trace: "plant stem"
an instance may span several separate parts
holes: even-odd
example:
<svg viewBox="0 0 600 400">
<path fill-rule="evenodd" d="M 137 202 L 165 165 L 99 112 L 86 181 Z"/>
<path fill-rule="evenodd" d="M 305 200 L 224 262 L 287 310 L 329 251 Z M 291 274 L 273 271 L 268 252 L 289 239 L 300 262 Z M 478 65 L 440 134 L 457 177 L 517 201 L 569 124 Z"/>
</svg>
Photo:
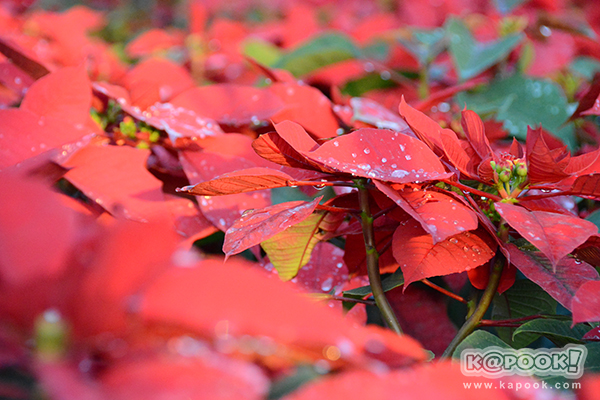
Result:
<svg viewBox="0 0 600 400">
<path fill-rule="evenodd" d="M 453 293 L 435 284 L 427 279 L 422 279 L 421 282 L 428 286 L 445 295 L 464 304 L 468 304 L 466 300 L 460 296 Z"/>
<path fill-rule="evenodd" d="M 361 220 L 365 245 L 366 255 L 366 262 L 369 281 L 376 304 L 389 328 L 399 334 L 403 334 L 393 310 L 390 305 L 386 297 L 382 286 L 379 268 L 379 255 L 375 246 L 375 239 L 373 225 L 373 218 L 369 204 L 368 192 L 365 179 L 356 179 L 355 181 L 359 194 L 359 202 L 361 210 Z"/>
<path fill-rule="evenodd" d="M 497 290 L 500 280 L 505 259 L 503 255 L 499 252 L 496 256 L 488 284 L 474 312 L 460 329 L 459 331 L 441 357 L 443 359 L 451 358 L 453 353 L 461 342 L 477 328 L 486 312 Z"/>
</svg>

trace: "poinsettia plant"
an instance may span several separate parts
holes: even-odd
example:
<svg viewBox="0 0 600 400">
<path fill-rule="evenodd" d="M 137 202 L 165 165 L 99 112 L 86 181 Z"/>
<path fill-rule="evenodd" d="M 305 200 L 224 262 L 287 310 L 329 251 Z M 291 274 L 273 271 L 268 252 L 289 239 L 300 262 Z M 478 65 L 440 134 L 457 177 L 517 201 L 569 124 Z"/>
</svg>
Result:
<svg viewBox="0 0 600 400">
<path fill-rule="evenodd" d="M 595 38 L 600 22 L 593 2 L 516 1 L 464 2 L 360 2 L 302 1 L 273 3 L 192 1 L 184 5 L 185 18 L 175 18 L 178 9 L 162 1 L 131 15 L 98 12 L 80 5 L 61 12 L 41 11 L 27 2 L 9 1 L 0 4 L 0 283 L 0 397 L 61 399 L 246 398 L 444 398 L 454 393 L 465 399 L 482 397 L 465 385 L 495 385 L 488 393 L 501 399 L 546 396 L 539 382 L 565 384 L 560 377 L 505 377 L 509 390 L 499 389 L 493 379 L 464 376 L 454 361 L 465 348 L 544 348 L 578 343 L 588 350 L 578 398 L 591 399 L 597 391 L 600 360 L 600 235 L 600 174 L 600 48 Z M 555 398 L 574 398 L 554 390 Z M 534 387 L 530 393 L 510 389 Z"/>
</svg>

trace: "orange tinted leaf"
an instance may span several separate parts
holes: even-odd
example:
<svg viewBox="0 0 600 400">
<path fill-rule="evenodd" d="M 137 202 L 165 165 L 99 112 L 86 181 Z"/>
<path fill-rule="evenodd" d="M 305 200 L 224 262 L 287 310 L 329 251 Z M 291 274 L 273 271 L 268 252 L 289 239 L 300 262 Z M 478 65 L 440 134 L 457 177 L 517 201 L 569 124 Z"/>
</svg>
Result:
<svg viewBox="0 0 600 400">
<path fill-rule="evenodd" d="M 495 203 L 495 208 L 506 221 L 512 227 L 524 238 L 540 250 L 551 262 L 554 267 L 559 261 L 583 243 L 591 236 L 598 232 L 598 228 L 591 222 L 572 216 L 542 211 L 529 211 L 520 206 L 504 203 Z"/>
<path fill-rule="evenodd" d="M 508 244 L 507 248 L 510 254 L 510 261 L 516 267 L 529 279 L 537 284 L 567 309 L 572 310 L 572 300 L 575 294 L 580 287 L 587 282 L 598 280 L 598 272 L 591 266 L 587 263 L 570 258 L 564 258 L 559 261 L 557 265 L 552 265 L 549 261 L 542 253 L 535 251 L 523 251 L 513 244 Z"/>
<path fill-rule="evenodd" d="M 296 201 L 283 203 L 267 207 L 263 209 L 251 211 L 241 217 L 227 230 L 223 247 L 223 250 L 227 256 L 236 254 L 255 245 L 259 244 L 280 232 L 307 219 L 313 212 L 322 197 L 320 197 L 310 202 Z"/>
<path fill-rule="evenodd" d="M 188 186 L 176 190 L 195 195 L 216 196 L 260 190 L 288 186 L 288 182 L 294 179 L 291 176 L 279 171 L 267 168 L 258 168 L 258 167 L 231 172 L 209 181 L 200 183 L 192 186 Z"/>
<path fill-rule="evenodd" d="M 270 118 L 283 107 L 283 103 L 279 97 L 266 90 L 253 87 L 230 84 L 216 84 L 208 86 L 193 88 L 182 93 L 171 101 L 174 106 L 186 108 L 195 112 L 200 116 L 213 119 L 223 124 L 236 126 L 243 125 Z"/>
<path fill-rule="evenodd" d="M 578 288 L 572 300 L 573 323 L 588 322 L 600 321 L 600 296 L 597 295 L 600 293 L 600 281 L 588 281 Z"/>
<path fill-rule="evenodd" d="M 434 244 L 432 237 L 425 232 L 417 221 L 409 220 L 405 224 L 401 224 L 394 233 L 392 248 L 394 256 L 399 263 L 404 275 L 405 287 L 411 283 L 425 278 L 467 271 L 488 261 L 495 254 L 496 244 L 483 229 L 471 232 L 464 232 L 453 236 L 441 242 Z"/>
<path fill-rule="evenodd" d="M 462 232 L 476 229 L 478 225 L 478 218 L 474 211 L 451 196 L 434 190 L 417 190 L 421 188 L 408 185 L 399 189 L 395 189 L 390 186 L 375 180 L 376 187 L 384 193 L 405 211 L 421 224 L 422 228 L 427 232 L 432 235 L 434 243 L 440 242 L 451 236 Z"/>
<path fill-rule="evenodd" d="M 310 161 L 296 150 L 276 132 L 272 132 L 261 135 L 252 143 L 252 147 L 259 156 L 267 160 L 281 165 L 295 168 L 312 169 L 320 170 L 312 164 Z"/>
<path fill-rule="evenodd" d="M 164 202 L 164 196 L 162 190 L 162 182 L 153 176 L 145 167 L 149 151 L 129 147 L 105 146 L 90 144 L 80 150 L 65 163 L 65 167 L 72 168 L 64 177 L 72 183 L 82 191 L 85 195 L 108 211 L 124 217 L 140 221 L 148 221 L 164 217 L 168 211 Z"/>
<path fill-rule="evenodd" d="M 450 177 L 451 173 L 447 173 L 436 155 L 420 141 L 412 137 L 394 131 L 369 128 L 363 128 L 346 135 L 344 135 L 327 142 L 317 149 L 311 152 L 302 152 L 308 158 L 334 170 L 358 176 L 397 183 L 407 183 L 417 181 L 425 181 Z"/>
</svg>

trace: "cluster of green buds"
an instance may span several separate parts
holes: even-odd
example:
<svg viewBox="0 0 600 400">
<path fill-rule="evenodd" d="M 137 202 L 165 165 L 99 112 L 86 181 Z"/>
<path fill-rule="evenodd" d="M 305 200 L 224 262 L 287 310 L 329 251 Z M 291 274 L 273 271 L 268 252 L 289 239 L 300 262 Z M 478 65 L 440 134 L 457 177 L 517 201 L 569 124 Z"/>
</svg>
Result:
<svg viewBox="0 0 600 400">
<path fill-rule="evenodd" d="M 490 164 L 494 172 L 494 180 L 499 193 L 504 199 L 515 199 L 527 185 L 528 181 L 528 171 L 526 163 L 523 159 L 504 159 L 498 163 L 491 161 Z"/>
<path fill-rule="evenodd" d="M 119 125 L 119 129 L 122 134 L 133 140 L 138 140 L 136 147 L 141 148 L 149 148 L 151 143 L 156 143 L 160 138 L 160 132 L 145 124 L 141 123 L 139 129 L 135 121 L 127 115 Z"/>
</svg>

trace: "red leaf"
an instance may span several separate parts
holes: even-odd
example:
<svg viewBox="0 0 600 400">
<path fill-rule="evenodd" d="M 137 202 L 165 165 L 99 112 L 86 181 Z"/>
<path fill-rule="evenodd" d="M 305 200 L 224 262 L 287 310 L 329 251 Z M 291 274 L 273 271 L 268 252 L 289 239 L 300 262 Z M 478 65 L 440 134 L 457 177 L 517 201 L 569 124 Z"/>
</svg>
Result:
<svg viewBox="0 0 600 400">
<path fill-rule="evenodd" d="M 247 263 L 232 259 L 224 265 L 222 261 L 208 259 L 191 268 L 173 268 L 158 278 L 148 289 L 140 307 L 142 317 L 151 322 L 169 323 L 192 330 L 203 337 L 234 338 L 246 335 L 271 338 L 280 345 L 294 347 L 294 351 L 305 349 L 307 356 L 321 359 L 328 346 L 335 346 L 339 352 L 341 361 L 362 363 L 366 361 L 362 355 L 377 359 L 387 358 L 392 365 L 404 365 L 415 360 L 424 360 L 426 356 L 418 344 L 407 336 L 398 336 L 382 329 L 357 327 L 333 310 L 301 296 L 287 284 L 277 279 L 270 279 L 261 269 L 251 268 Z M 220 306 L 207 308 L 206 299 Z"/>
<path fill-rule="evenodd" d="M 141 108 L 145 109 L 157 102 L 167 102 L 188 89 L 194 87 L 194 82 L 188 71 L 173 62 L 164 59 L 156 58 L 152 58 L 140 62 L 123 77 L 120 82 L 122 86 L 129 90 L 132 104 Z"/>
<path fill-rule="evenodd" d="M 0 83 L 9 89 L 15 92 L 19 95 L 19 98 L 25 94 L 30 86 L 34 83 L 34 79 L 11 62 L 6 61 L 4 62 L 0 62 Z"/>
<path fill-rule="evenodd" d="M 265 162 L 253 153 L 249 145 L 252 139 L 240 135 L 229 134 L 218 137 L 217 143 L 229 143 L 229 147 L 223 148 L 242 155 L 227 155 L 209 152 L 194 152 L 188 151 L 180 152 L 180 162 L 189 180 L 192 184 L 206 181 L 223 174 L 238 170 L 256 167 L 256 163 L 246 158 L 247 154 L 252 155 L 259 161 Z M 250 193 L 242 193 L 222 196 L 214 200 L 209 196 L 201 196 L 198 200 L 202 214 L 221 230 L 226 231 L 247 209 L 261 209 L 271 204 L 269 190 L 263 190 Z M 230 140 L 237 137 L 244 140 Z M 241 144 L 247 143 L 246 148 Z M 226 142 L 220 139 L 227 139 Z"/>
<path fill-rule="evenodd" d="M 542 128 L 532 129 L 529 126 L 526 141 L 526 155 L 528 167 L 528 177 L 532 183 L 551 182 L 557 182 L 570 176 L 565 170 L 569 163 L 569 155 L 566 149 L 556 152 L 557 149 L 550 149 L 544 137 Z"/>
<path fill-rule="evenodd" d="M 489 282 L 490 270 L 492 266 L 488 264 L 479 266 L 479 267 L 467 271 L 468 277 L 469 280 L 474 287 L 481 290 L 485 290 Z M 497 293 L 501 294 L 510 288 L 515 283 L 517 269 L 511 264 L 502 269 L 502 271 L 499 284 L 497 289 Z"/>
<path fill-rule="evenodd" d="M 532 281 L 537 284 L 566 308 L 572 310 L 571 304 L 573 297 L 577 291 L 582 285 L 591 280 L 598 280 L 598 272 L 592 267 L 586 263 L 570 258 L 564 258 L 559 262 L 557 266 L 550 265 L 549 261 L 539 252 L 521 250 L 513 244 L 506 245 L 510 255 L 510 262 L 515 266 L 528 278 Z M 553 267 L 557 268 L 553 273 Z"/>
<path fill-rule="evenodd" d="M 85 195 L 111 213 L 135 220 L 145 222 L 162 218 L 168 213 L 164 200 L 162 189 L 162 182 L 153 176 L 145 167 L 149 151 L 129 147 L 105 146 L 90 144 L 80 150 L 65 163 L 65 167 L 72 168 L 64 177 L 72 183 L 82 191 Z"/>
<path fill-rule="evenodd" d="M 187 238 L 190 244 L 197 240 L 201 239 L 217 232 L 217 228 L 201 213 L 198 206 L 192 201 L 188 199 L 172 195 L 165 195 L 165 200 L 170 210 L 173 217 L 176 230 L 179 234 Z"/>
<path fill-rule="evenodd" d="M 266 134 L 261 135 L 252 143 L 252 147 L 259 156 L 267 160 L 284 166 L 313 170 L 320 170 L 320 168 L 315 166 L 313 163 L 297 151 L 285 140 L 276 132 L 271 132 Z"/>
<path fill-rule="evenodd" d="M 460 114 L 462 115 L 461 124 L 470 144 L 482 160 L 494 155 L 489 143 L 489 141 L 485 134 L 485 129 L 481 118 L 474 112 L 470 110 L 465 110 Z"/>
<path fill-rule="evenodd" d="M 30 111 L 17 109 L 0 110 L 0 169 L 14 165 L 32 157 L 61 146 L 64 155 L 69 155 L 70 143 L 79 142 L 71 147 L 79 147 L 82 143 L 85 136 L 90 134 L 89 130 L 82 126 L 75 126 L 71 123 L 53 118 L 40 117 Z"/>
<path fill-rule="evenodd" d="M 478 218 L 476 213 L 471 209 L 447 194 L 432 190 L 420 190 L 421 188 L 408 185 L 401 188 L 395 189 L 390 186 L 375 180 L 376 187 L 390 198 L 399 206 L 421 224 L 421 227 L 433 237 L 433 242 L 436 243 L 443 241 L 447 238 L 461 232 L 473 230 L 477 229 L 478 223 Z"/>
<path fill-rule="evenodd" d="M 317 149 L 310 152 L 301 152 L 308 158 L 333 170 L 363 177 L 398 183 L 406 183 L 418 181 L 424 181 L 447 178 L 452 175 L 446 172 L 438 157 L 420 141 L 412 137 L 394 131 L 369 128 L 364 128 L 342 136 L 327 142 Z"/>
<path fill-rule="evenodd" d="M 597 327 L 593 328 L 586 333 L 582 338 L 583 340 L 592 341 L 600 341 L 600 326 L 595 326 Z M 599 318 L 600 318 L 600 317 L 596 317 Z"/>
<path fill-rule="evenodd" d="M 590 322 L 600 321 L 600 296 L 598 295 L 600 292 L 600 281 L 596 280 L 594 281 L 588 281 L 579 286 L 572 300 L 573 323 Z"/>
<path fill-rule="evenodd" d="M 199 117 L 194 111 L 179 107 L 175 108 L 171 103 L 156 103 L 143 112 L 135 113 L 134 117 L 160 130 L 166 131 L 171 141 L 176 145 L 179 138 L 191 138 L 192 140 L 203 139 L 207 137 L 222 135 L 223 131 L 215 121 L 205 118 Z"/>
<path fill-rule="evenodd" d="M 0 52 L 4 55 L 15 65 L 24 71 L 34 79 L 38 79 L 46 75 L 51 71 L 47 68 L 38 61 L 35 56 L 28 51 L 12 41 L 6 38 L 0 38 Z"/>
<path fill-rule="evenodd" d="M 273 169 L 265 168 L 251 168 L 227 173 L 215 179 L 179 189 L 177 191 L 195 195 L 216 196 L 254 191 L 258 190 L 289 186 L 288 182 L 293 181 L 292 177 L 282 172 Z"/>
<path fill-rule="evenodd" d="M 200 350 L 201 342 L 194 343 L 194 339 L 188 338 L 169 343 L 180 343 L 182 356 L 167 354 L 135 359 L 119 361 L 102 373 L 101 381 L 106 398 L 117 400 L 150 400 L 171 399 L 202 400 L 206 399 L 223 400 L 231 399 L 250 400 L 262 400 L 268 391 L 269 380 L 260 368 L 250 363 L 236 360 L 206 349 Z M 189 354 L 185 352 L 193 351 L 193 346 L 197 346 L 198 354 Z M 185 349 L 185 340 L 190 342 L 191 349 Z"/>
<path fill-rule="evenodd" d="M 30 181 L 23 176 L 4 172 L 0 176 L 0 183 L 3 193 L 0 197 L 0 209 L 4 210 L 0 215 L 0 274 L 3 284 L 18 286 L 31 281 L 45 279 L 61 274 L 67 267 L 67 262 L 76 239 L 79 226 L 76 212 L 63 205 L 59 195 L 40 182 Z"/>
<path fill-rule="evenodd" d="M 348 280 L 348 269 L 343 261 L 344 251 L 328 242 L 318 242 L 315 246 L 312 252 L 310 260 L 306 265 L 301 268 L 295 278 L 291 280 L 299 287 L 310 292 L 324 293 L 328 293 Z"/>
<path fill-rule="evenodd" d="M 165 217 L 160 223 L 142 224 L 130 221 L 118 221 L 100 236 L 92 254 L 81 253 L 89 257 L 90 261 L 86 268 L 86 275 L 79 284 L 73 297 L 77 301 L 67 304 L 71 311 L 74 334 L 81 338 L 93 336 L 106 332 L 119 336 L 124 335 L 133 328 L 128 316 L 132 306 L 132 297 L 138 294 L 159 274 L 167 268 L 179 239 Z"/>
<path fill-rule="evenodd" d="M 528 211 L 523 207 L 506 203 L 495 203 L 495 208 L 504 219 L 524 238 L 539 249 L 542 253 L 548 257 L 554 267 L 564 257 L 586 241 L 592 235 L 598 233 L 598 228 L 591 222 L 572 216 L 542 211 Z"/>
<path fill-rule="evenodd" d="M 136 37 L 135 39 L 129 42 L 125 48 L 126 54 L 131 58 L 138 58 L 143 56 L 161 51 L 169 50 L 176 47 L 183 47 L 185 38 L 182 32 L 178 31 L 167 31 L 163 29 L 151 29 Z"/>
<path fill-rule="evenodd" d="M 463 174 L 467 177 L 473 179 L 478 179 L 478 166 L 480 168 L 481 160 L 477 155 L 471 145 L 467 142 L 459 140 L 454 132 L 445 131 L 441 133 L 441 138 L 443 145 L 443 150 L 450 162 Z"/>
<path fill-rule="evenodd" d="M 454 133 L 448 129 L 442 129 L 439 124 L 438 124 L 422 112 L 415 109 L 406 103 L 403 96 L 399 106 L 400 114 L 406 121 L 417 137 L 438 155 L 443 155 L 443 144 L 441 138 L 441 133 L 445 131 Z"/>
<path fill-rule="evenodd" d="M 344 260 L 352 276 L 363 275 L 367 275 L 366 258 L 366 253 L 363 234 L 348 234 L 346 237 L 346 244 L 344 256 Z M 398 268 L 398 264 L 389 248 L 392 239 L 393 231 L 375 230 L 375 244 L 379 254 L 379 269 L 381 273 L 394 273 Z M 383 251 L 387 245 L 388 251 Z"/>
<path fill-rule="evenodd" d="M 310 202 L 296 201 L 283 203 L 252 211 L 240 218 L 227 230 L 223 247 L 226 256 L 230 256 L 241 252 L 255 245 L 259 244 L 280 232 L 288 228 L 301 222 L 310 216 L 322 198 L 322 196 Z"/>
<path fill-rule="evenodd" d="M 76 124 L 88 124 L 90 120 L 89 109 L 90 111 L 92 97 L 91 84 L 87 76 L 87 73 L 83 65 L 79 67 L 66 67 L 51 73 L 35 82 L 29 89 L 21 105 L 21 110 L 28 110 L 40 116 L 49 117 L 60 119 Z"/>
<path fill-rule="evenodd" d="M 364 122 L 379 128 L 388 129 L 404 133 L 408 135 L 414 136 L 414 134 L 404 120 L 398 115 L 375 101 L 368 98 L 354 97 L 350 101 L 353 111 L 353 119 Z"/>
<path fill-rule="evenodd" d="M 270 118 L 283 107 L 283 103 L 279 97 L 266 90 L 253 87 L 230 84 L 216 84 L 208 86 L 192 88 L 179 95 L 170 102 L 175 106 L 182 107 L 192 110 L 202 117 L 213 119 L 223 124 L 236 126 L 249 124 Z"/>
<path fill-rule="evenodd" d="M 413 285 L 409 287 L 404 291 L 399 287 L 385 293 L 397 317 L 404 333 L 418 340 L 426 349 L 431 351 L 437 356 L 441 356 L 456 334 L 457 329 L 448 317 L 446 297 L 438 292 Z"/>
<path fill-rule="evenodd" d="M 422 364 L 408 369 L 380 372 L 374 372 L 366 370 L 347 371 L 309 383 L 287 397 L 288 400 L 312 400 L 317 399 L 340 400 L 371 399 L 396 399 L 400 398 L 431 400 L 435 399 L 456 400 L 480 400 L 483 396 L 476 390 L 468 389 L 463 386 L 465 378 L 458 363 L 445 362 Z M 468 377 L 468 382 L 477 387 L 491 387 L 485 393 L 486 400 L 507 400 L 512 398 L 500 389 L 496 389 L 497 381 L 482 377 Z M 527 379 L 527 386 L 533 386 L 534 381 Z M 515 382 L 507 382 L 510 387 L 517 387 Z M 524 382 L 520 381 L 518 387 L 524 387 Z"/>
<path fill-rule="evenodd" d="M 286 120 L 290 120 L 299 124 L 302 126 L 315 137 L 320 138 L 327 138 L 336 136 L 339 125 L 332 111 L 333 106 L 330 100 L 321 92 L 317 89 L 310 86 L 285 83 L 275 83 L 268 89 L 273 93 L 282 99 L 285 105 L 283 109 L 272 116 L 273 122 L 278 123 Z"/>
<path fill-rule="evenodd" d="M 587 196 L 600 197 L 600 174 L 594 173 L 595 174 L 584 175 L 577 177 L 569 191 L 572 195 Z"/>
<path fill-rule="evenodd" d="M 399 263 L 404 274 L 405 287 L 414 282 L 426 278 L 470 270 L 486 262 L 495 254 L 496 244 L 483 229 L 471 232 L 464 232 L 451 237 L 434 245 L 432 237 L 425 232 L 416 220 L 409 220 L 404 224 L 400 224 L 394 234 L 392 246 L 394 257 Z"/>
</svg>

